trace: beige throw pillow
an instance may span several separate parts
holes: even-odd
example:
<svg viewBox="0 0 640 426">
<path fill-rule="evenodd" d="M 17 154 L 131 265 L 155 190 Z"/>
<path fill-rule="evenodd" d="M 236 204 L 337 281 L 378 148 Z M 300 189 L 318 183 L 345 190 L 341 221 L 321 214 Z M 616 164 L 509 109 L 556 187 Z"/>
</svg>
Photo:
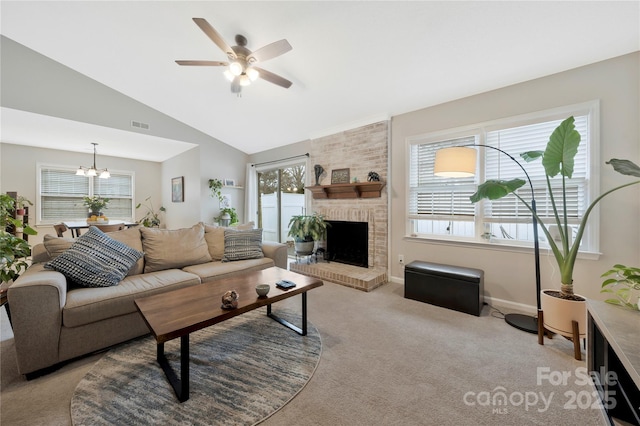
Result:
<svg viewBox="0 0 640 426">
<path fill-rule="evenodd" d="M 134 249 L 139 251 L 143 251 L 140 231 L 137 226 L 119 231 L 111 232 L 107 233 L 112 239 L 121 242 Z M 144 272 L 144 258 L 140 258 L 132 268 L 128 271 L 127 276 L 140 274 Z"/>
<path fill-rule="evenodd" d="M 190 228 L 186 228 L 174 230 L 169 230 L 153 228 L 141 228 L 143 250 L 145 254 L 145 264 L 144 271 L 145 273 L 175 268 L 181 268 L 186 266 L 204 263 L 211 261 L 212 259 L 209 253 L 207 244 L 204 238 L 204 226 L 200 223 Z"/>
<path fill-rule="evenodd" d="M 205 238 L 211 258 L 214 260 L 222 260 L 224 255 L 225 247 L 225 230 L 250 230 L 254 228 L 255 224 L 253 221 L 248 223 L 230 227 L 224 227 L 213 225 L 204 225 L 205 229 Z"/>
</svg>

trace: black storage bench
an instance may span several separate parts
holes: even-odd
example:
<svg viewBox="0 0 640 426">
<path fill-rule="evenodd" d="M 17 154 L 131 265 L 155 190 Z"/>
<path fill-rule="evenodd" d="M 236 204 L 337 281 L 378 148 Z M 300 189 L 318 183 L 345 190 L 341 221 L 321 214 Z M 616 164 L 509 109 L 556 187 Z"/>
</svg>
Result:
<svg viewBox="0 0 640 426">
<path fill-rule="evenodd" d="M 415 261 L 405 266 L 405 298 L 416 300 L 474 315 L 480 316 L 484 302 L 483 292 L 484 288 L 484 271 L 476 269 L 419 261 Z"/>
</svg>

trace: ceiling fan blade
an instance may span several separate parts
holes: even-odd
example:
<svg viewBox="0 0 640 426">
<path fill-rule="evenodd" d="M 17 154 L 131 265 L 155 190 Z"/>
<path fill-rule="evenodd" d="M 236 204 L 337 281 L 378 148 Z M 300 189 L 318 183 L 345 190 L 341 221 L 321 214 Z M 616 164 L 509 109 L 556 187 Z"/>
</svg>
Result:
<svg viewBox="0 0 640 426">
<path fill-rule="evenodd" d="M 205 19 L 201 18 L 193 18 L 193 20 L 210 39 L 231 59 L 236 59 L 236 54 L 232 49 L 225 41 L 222 37 Z"/>
<path fill-rule="evenodd" d="M 228 62 L 217 61 L 195 60 L 178 60 L 174 61 L 179 65 L 188 66 L 225 66 L 229 65 Z"/>
<path fill-rule="evenodd" d="M 259 72 L 259 77 L 274 84 L 278 85 L 284 88 L 289 88 L 292 84 L 292 82 L 278 75 L 258 67 L 252 67 Z"/>
<path fill-rule="evenodd" d="M 251 53 L 247 58 L 247 62 L 251 63 L 254 62 L 263 62 L 281 55 L 293 49 L 292 47 L 286 39 L 283 39 L 267 45 Z"/>
</svg>

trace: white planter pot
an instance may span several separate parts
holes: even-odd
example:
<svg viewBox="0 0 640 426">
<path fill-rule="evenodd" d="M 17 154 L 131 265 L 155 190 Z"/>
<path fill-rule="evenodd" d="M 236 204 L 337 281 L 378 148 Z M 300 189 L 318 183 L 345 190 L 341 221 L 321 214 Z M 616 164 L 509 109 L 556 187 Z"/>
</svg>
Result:
<svg viewBox="0 0 640 426">
<path fill-rule="evenodd" d="M 543 312 L 543 323 L 545 328 L 550 331 L 557 333 L 566 337 L 573 337 L 572 326 L 572 321 L 578 321 L 580 338 L 585 338 L 587 333 L 587 319 L 586 298 L 576 294 L 585 300 L 579 301 L 567 300 L 548 295 L 546 292 L 554 292 L 558 290 L 546 289 L 541 291 L 541 308 Z"/>
<path fill-rule="evenodd" d="M 296 254 L 301 255 L 303 256 L 312 254 L 314 250 L 315 242 L 313 241 L 309 241 L 311 242 L 295 242 L 295 248 Z"/>
</svg>

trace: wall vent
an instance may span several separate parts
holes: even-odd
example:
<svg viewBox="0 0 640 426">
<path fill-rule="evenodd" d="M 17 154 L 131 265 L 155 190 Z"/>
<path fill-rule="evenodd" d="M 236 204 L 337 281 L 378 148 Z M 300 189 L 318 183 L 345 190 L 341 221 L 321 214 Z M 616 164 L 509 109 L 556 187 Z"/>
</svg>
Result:
<svg viewBox="0 0 640 426">
<path fill-rule="evenodd" d="M 150 125 L 149 124 L 131 120 L 131 126 L 135 128 L 143 129 L 144 130 L 148 130 L 150 129 Z"/>
</svg>

